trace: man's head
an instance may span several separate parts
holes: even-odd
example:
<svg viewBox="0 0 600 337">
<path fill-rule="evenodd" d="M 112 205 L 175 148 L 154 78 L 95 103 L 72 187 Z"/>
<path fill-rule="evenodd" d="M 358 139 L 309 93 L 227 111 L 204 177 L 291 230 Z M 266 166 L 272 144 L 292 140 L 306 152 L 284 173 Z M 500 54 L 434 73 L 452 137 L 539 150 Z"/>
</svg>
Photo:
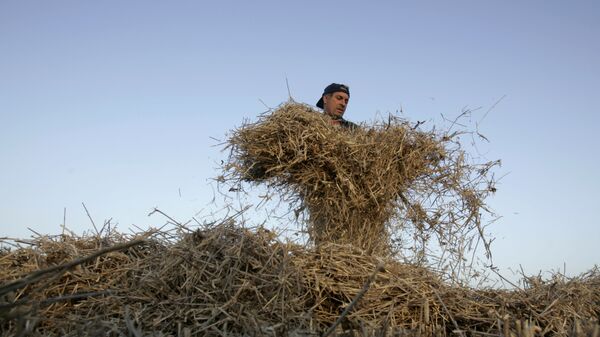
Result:
<svg viewBox="0 0 600 337">
<path fill-rule="evenodd" d="M 316 106 L 323 109 L 324 113 L 336 119 L 341 119 L 346 109 L 349 99 L 349 87 L 343 84 L 333 83 L 326 87 L 321 97 L 317 103 Z"/>
</svg>

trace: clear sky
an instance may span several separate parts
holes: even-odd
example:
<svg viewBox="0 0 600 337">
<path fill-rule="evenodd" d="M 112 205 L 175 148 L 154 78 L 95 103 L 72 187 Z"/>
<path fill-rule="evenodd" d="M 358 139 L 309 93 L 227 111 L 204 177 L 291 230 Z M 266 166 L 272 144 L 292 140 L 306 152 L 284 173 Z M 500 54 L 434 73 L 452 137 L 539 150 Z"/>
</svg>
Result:
<svg viewBox="0 0 600 337">
<path fill-rule="evenodd" d="M 266 110 L 262 102 L 273 108 L 287 99 L 286 77 L 295 100 L 314 104 L 327 84 L 338 81 L 350 85 L 351 101 L 345 117 L 356 122 L 369 121 L 377 115 L 400 110 L 411 120 L 425 120 L 432 126 L 441 121 L 441 115 L 456 117 L 464 107 L 476 109 L 472 119 L 491 142 L 480 149 L 488 160 L 501 159 L 499 191 L 488 202 L 502 218 L 487 228 L 496 239 L 493 246 L 495 262 L 504 270 L 522 267 L 529 273 L 566 267 L 569 274 L 582 272 L 600 263 L 598 207 L 600 149 L 599 130 L 600 58 L 600 4 L 594 1 L 179 1 L 0 1 L 0 236 L 28 237 L 27 226 L 41 233 L 58 234 L 67 208 L 67 226 L 79 232 L 91 227 L 81 203 L 85 203 L 97 223 L 109 218 L 121 228 L 159 226 L 164 219 L 146 216 L 155 206 L 178 219 L 187 220 L 199 212 L 209 212 L 213 191 L 209 181 L 219 174 L 217 163 L 223 156 L 214 138 L 224 140 L 226 132 Z M 486 116 L 484 113 L 504 97 Z"/>
</svg>

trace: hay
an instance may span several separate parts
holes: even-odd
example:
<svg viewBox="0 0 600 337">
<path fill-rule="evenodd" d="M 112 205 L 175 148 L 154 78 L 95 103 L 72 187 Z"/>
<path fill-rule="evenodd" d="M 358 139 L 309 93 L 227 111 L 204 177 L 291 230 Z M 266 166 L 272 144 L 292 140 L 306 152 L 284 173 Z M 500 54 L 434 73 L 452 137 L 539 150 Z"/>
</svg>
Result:
<svg viewBox="0 0 600 337">
<path fill-rule="evenodd" d="M 600 273 L 595 270 L 572 280 L 560 276 L 546 282 L 531 278 L 525 290 L 477 290 L 444 282 L 441 276 L 419 266 L 400 263 L 392 259 L 375 257 L 356 247 L 331 243 L 310 249 L 279 241 L 272 232 L 261 228 L 249 230 L 228 221 L 209 228 L 183 233 L 154 233 L 140 244 L 118 251 L 112 251 L 67 270 L 59 269 L 47 277 L 3 296 L 0 301 L 0 333 L 4 336 L 18 335 L 47 336 L 118 335 L 151 336 L 317 336 L 332 326 L 367 284 L 369 288 L 349 311 L 336 331 L 352 330 L 359 335 L 370 336 L 386 333 L 428 336 L 448 336 L 458 329 L 470 335 L 502 335 L 507 331 L 517 336 L 550 335 L 592 336 L 600 313 Z M 145 235 L 127 236 L 113 234 L 106 237 L 77 237 L 73 236 L 41 237 L 30 242 L 30 246 L 3 252 L 0 258 L 0 294 L 11 281 L 23 278 L 37 270 L 62 264 Z M 384 267 L 368 282 L 380 264 Z"/>
<path fill-rule="evenodd" d="M 5 303 L 4 317 L 17 320 L 3 323 L 2 330 L 7 332 L 19 329 L 18 321 L 28 320 L 35 321 L 34 317 L 44 317 L 36 326 L 36 332 L 42 335 L 71 335 L 88 334 L 95 330 L 152 331 L 167 335 L 182 335 L 184 331 L 192 335 L 218 335 L 222 332 L 239 335 L 246 331 L 266 332 L 276 335 L 290 323 L 303 318 L 305 292 L 299 283 L 301 279 L 294 268 L 288 267 L 295 246 L 273 241 L 273 235 L 265 230 L 254 233 L 226 222 L 213 229 L 184 235 L 174 240 L 169 233 L 155 233 L 153 239 L 147 240 L 142 246 L 104 255 L 92 262 L 77 265 L 75 269 L 66 271 L 58 267 L 56 275 L 33 286 L 24 287 L 17 293 L 10 294 Z M 116 236 L 99 238 L 60 236 L 38 238 L 32 242 L 32 247 L 15 250 L 1 257 L 0 267 L 7 272 L 0 281 L 5 282 L 21 277 L 32 271 L 63 263 L 87 253 L 92 246 L 99 248 L 101 243 L 114 245 L 122 241 Z M 72 299 L 76 294 L 93 295 Z"/>
<path fill-rule="evenodd" d="M 436 237 L 444 253 L 461 262 L 474 234 L 484 240 L 480 213 L 487 211 L 483 199 L 495 190 L 488 174 L 496 162 L 471 165 L 452 132 L 424 132 L 402 120 L 391 118 L 385 122 L 349 131 L 337 129 L 307 106 L 289 102 L 254 123 L 234 131 L 229 143 L 231 153 L 222 181 L 238 184 L 243 181 L 264 183 L 307 209 L 309 238 L 317 245 L 302 246 L 282 241 L 276 234 L 264 228 L 248 229 L 236 223 L 235 217 L 192 231 L 179 223 L 176 230 L 124 235 L 110 229 L 91 236 L 62 235 L 37 237 L 32 240 L 0 240 L 16 247 L 0 249 L 0 334 L 8 336 L 311 336 L 343 333 L 364 336 L 507 336 L 528 337 L 539 335 L 574 336 L 599 336 L 600 274 L 596 269 L 573 280 L 557 275 L 550 281 L 527 277 L 525 290 L 473 289 L 447 279 L 448 275 L 416 263 L 402 263 L 391 257 L 392 241 L 412 232 L 423 250 L 430 237 Z"/>
<path fill-rule="evenodd" d="M 221 180 L 236 185 L 242 182 L 264 183 L 286 199 L 295 199 L 297 209 L 308 209 L 308 235 L 314 243 L 331 242 L 353 245 L 373 254 L 383 256 L 392 252 L 390 238 L 398 238 L 407 233 L 414 232 L 418 246 L 434 235 L 450 252 L 464 252 L 464 241 L 475 228 L 478 236 L 481 231 L 481 214 L 487 212 L 484 202 L 485 197 L 495 190 L 488 172 L 497 162 L 472 165 L 467 163 L 467 157 L 455 139 L 460 133 L 422 131 L 403 120 L 391 117 L 387 120 L 352 130 L 343 129 L 330 125 L 326 117 L 306 105 L 290 102 L 263 116 L 255 123 L 245 125 L 234 131 L 229 140 L 230 155 Z"/>
</svg>

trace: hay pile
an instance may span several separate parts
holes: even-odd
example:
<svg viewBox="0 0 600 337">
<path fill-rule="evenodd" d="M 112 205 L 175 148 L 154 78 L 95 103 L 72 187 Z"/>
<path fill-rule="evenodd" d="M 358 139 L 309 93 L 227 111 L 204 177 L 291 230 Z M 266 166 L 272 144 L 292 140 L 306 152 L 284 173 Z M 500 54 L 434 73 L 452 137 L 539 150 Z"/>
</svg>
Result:
<svg viewBox="0 0 600 337">
<path fill-rule="evenodd" d="M 403 120 L 391 117 L 387 120 L 353 130 L 347 130 L 331 125 L 325 116 L 306 105 L 290 102 L 263 116 L 255 123 L 245 125 L 234 131 L 229 140 L 230 155 L 222 180 L 235 185 L 248 181 L 267 185 L 284 198 L 295 200 L 297 209 L 306 209 L 308 214 L 308 235 L 314 243 L 331 242 L 353 245 L 375 255 L 383 256 L 392 252 L 390 239 L 411 232 L 415 234 L 416 245 L 421 245 L 433 236 L 451 252 L 464 252 L 465 239 L 481 232 L 481 214 L 487 212 L 484 202 L 485 197 L 494 191 L 493 180 L 486 175 L 497 162 L 472 165 L 467 162 L 468 158 L 455 139 L 460 133 L 423 131 Z"/>
<path fill-rule="evenodd" d="M 415 336 L 446 336 L 451 335 L 531 337 L 535 335 L 599 336 L 600 274 L 595 270 L 572 281 L 559 276 L 548 282 L 530 277 L 526 290 L 478 290 L 448 282 L 448 275 L 426 268 L 421 264 L 401 263 L 389 256 L 394 249 L 391 241 L 411 232 L 421 248 L 434 236 L 446 255 L 462 261 L 474 235 L 483 240 L 481 214 L 486 211 L 484 198 L 495 189 L 487 173 L 497 163 L 471 164 L 452 133 L 425 132 L 398 118 L 350 131 L 337 129 L 308 106 L 289 102 L 256 122 L 235 130 L 229 142 L 231 154 L 221 181 L 237 184 L 245 181 L 265 183 L 285 197 L 294 197 L 298 207 L 307 209 L 309 238 L 317 245 L 301 246 L 286 242 L 269 230 L 242 228 L 233 217 L 193 231 L 178 223 L 177 230 L 124 235 L 108 229 L 91 236 L 62 235 L 38 237 L 0 252 L 0 334 L 8 336 L 314 336 L 344 332 L 349 335 L 372 336 L 400 335 Z M 4 239 L 5 245 L 18 242 Z"/>
<path fill-rule="evenodd" d="M 25 247 L 1 252 L 0 262 L 0 333 L 4 336 L 105 336 L 110 335 L 155 336 L 317 336 L 330 328 L 346 308 L 351 307 L 335 331 L 352 330 L 359 336 L 390 334 L 445 336 L 459 330 L 472 335 L 502 335 L 508 332 L 515 336 L 556 335 L 591 336 L 600 313 L 600 273 L 595 271 L 574 280 L 559 278 L 544 282 L 532 280 L 526 290 L 476 290 L 445 283 L 436 275 L 422 267 L 374 257 L 355 247 L 329 243 L 312 250 L 280 241 L 266 229 L 248 230 L 229 221 L 212 227 L 185 233 L 154 233 L 129 237 L 113 233 L 104 236 L 78 237 L 68 235 L 36 238 Z M 93 253 L 97 256 L 66 268 L 58 268 L 33 282 L 24 283 L 12 292 L 6 292 L 13 280 L 32 280 L 31 275 L 42 269 L 67 263 Z"/>
<path fill-rule="evenodd" d="M 0 294 L 8 300 L 3 304 L 24 302 L 0 313 L 13 321 L 3 322 L 2 331 L 7 332 L 25 328 L 24 322 L 36 322 L 38 317 L 42 318 L 35 326 L 40 335 L 86 335 L 98 330 L 105 332 L 118 331 L 164 335 L 218 335 L 222 333 L 238 335 L 251 331 L 259 333 L 264 330 L 274 335 L 296 319 L 296 313 L 305 308 L 299 277 L 295 269 L 289 267 L 293 246 L 273 241 L 273 235 L 266 231 L 252 233 L 231 223 L 224 223 L 210 230 L 198 231 L 175 237 L 170 233 L 154 233 L 152 237 L 124 250 L 110 252 L 92 261 L 80 264 L 64 273 L 59 269 L 50 278 L 19 288 L 17 292 L 6 293 L 0 289 Z M 100 249 L 109 242 L 113 245 L 122 243 L 117 236 L 109 235 L 101 239 L 97 236 L 77 238 L 71 236 L 43 237 L 31 242 L 31 247 L 15 250 L 1 257 L 0 268 L 7 271 L 0 281 L 5 282 L 92 252 L 91 248 Z M 149 236 L 143 233 L 135 238 Z"/>
</svg>

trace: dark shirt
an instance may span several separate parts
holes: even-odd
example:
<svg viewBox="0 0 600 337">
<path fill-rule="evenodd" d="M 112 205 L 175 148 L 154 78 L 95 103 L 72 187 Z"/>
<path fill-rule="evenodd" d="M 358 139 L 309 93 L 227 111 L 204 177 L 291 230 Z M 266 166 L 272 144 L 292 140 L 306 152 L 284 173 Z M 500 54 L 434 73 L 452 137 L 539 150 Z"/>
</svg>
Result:
<svg viewBox="0 0 600 337">
<path fill-rule="evenodd" d="M 332 119 L 333 121 L 337 121 L 342 128 L 350 130 L 354 130 L 358 128 L 359 126 L 356 124 L 341 117 L 334 117 L 326 114 L 324 115 Z"/>
<path fill-rule="evenodd" d="M 358 125 L 350 121 L 346 120 L 342 118 L 341 120 L 340 118 L 340 125 L 344 128 L 351 130 L 358 128 Z"/>
</svg>

